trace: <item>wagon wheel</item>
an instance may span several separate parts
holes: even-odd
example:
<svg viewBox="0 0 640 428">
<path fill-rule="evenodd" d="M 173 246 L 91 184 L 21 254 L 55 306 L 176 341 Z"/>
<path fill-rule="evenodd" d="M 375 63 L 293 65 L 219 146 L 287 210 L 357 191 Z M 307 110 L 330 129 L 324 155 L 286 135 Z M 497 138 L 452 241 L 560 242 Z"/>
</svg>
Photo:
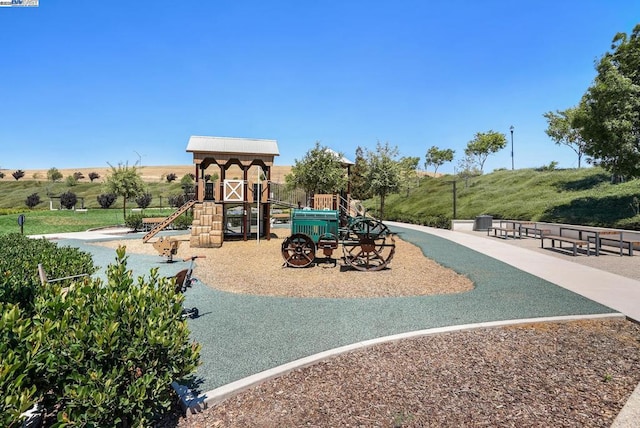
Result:
<svg viewBox="0 0 640 428">
<path fill-rule="evenodd" d="M 365 271 L 376 271 L 385 268 L 390 262 L 395 252 L 395 241 L 389 229 L 381 222 L 377 220 L 368 218 L 359 218 L 351 223 L 342 241 L 343 252 L 346 264 L 358 270 Z"/>
<path fill-rule="evenodd" d="M 304 234 L 298 233 L 292 235 L 285 239 L 282 245 L 282 256 L 288 266 L 295 267 L 305 267 L 311 264 L 315 258 L 315 244 L 311 238 Z"/>
</svg>

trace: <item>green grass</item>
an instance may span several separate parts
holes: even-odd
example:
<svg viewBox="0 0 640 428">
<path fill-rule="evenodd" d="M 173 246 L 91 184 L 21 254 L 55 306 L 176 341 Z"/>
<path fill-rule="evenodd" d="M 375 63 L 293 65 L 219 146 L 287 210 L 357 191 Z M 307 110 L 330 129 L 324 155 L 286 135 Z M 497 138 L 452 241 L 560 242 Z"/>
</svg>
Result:
<svg viewBox="0 0 640 428">
<path fill-rule="evenodd" d="M 24 235 L 33 235 L 49 233 L 78 232 L 107 226 L 124 225 L 123 210 L 119 209 L 90 209 L 86 212 L 79 212 L 68 210 L 51 211 L 47 210 L 30 210 L 16 211 L 12 210 L 8 213 L 0 216 L 0 234 L 15 232 L 21 232 L 18 222 L 18 216 L 23 213 L 25 217 L 23 228 Z M 155 217 L 168 216 L 175 209 L 148 209 L 144 211 L 145 215 Z M 127 215 L 131 212 L 127 209 Z"/>
<path fill-rule="evenodd" d="M 6 179 L 0 180 L 0 208 L 26 208 L 25 202 L 28 196 L 34 193 L 38 194 L 42 202 L 35 208 L 49 208 L 50 195 L 58 196 L 67 191 L 71 191 L 79 198 L 84 198 L 84 205 L 88 208 L 100 208 L 96 197 L 105 192 L 102 183 L 80 182 L 74 186 L 67 186 L 64 181 L 55 183 L 44 181 L 22 180 L 18 181 L 12 180 L 10 181 Z M 146 183 L 147 189 L 153 195 L 152 207 L 167 206 L 168 196 L 182 193 L 180 183 L 162 183 Z M 122 200 L 120 196 L 112 208 L 122 207 Z M 136 207 L 135 203 L 127 202 L 127 206 Z M 78 207 L 82 201 L 78 200 Z"/>
<path fill-rule="evenodd" d="M 74 186 L 68 186 L 64 181 L 55 183 L 44 181 L 22 180 L 14 181 L 5 179 L 0 181 L 0 234 L 12 232 L 21 232 L 17 221 L 18 215 L 24 214 L 26 220 L 23 227 L 24 234 L 36 234 L 84 231 L 90 229 L 108 226 L 124 224 L 122 205 L 122 198 L 119 197 L 110 209 L 101 209 L 96 197 L 105 191 L 102 183 L 81 182 Z M 164 216 L 174 211 L 168 207 L 168 196 L 182 194 L 180 183 L 162 183 L 146 183 L 147 189 L 153 197 L 150 209 L 145 210 L 148 216 Z M 58 196 L 67 191 L 72 191 L 78 198 L 77 209 L 83 204 L 80 198 L 84 198 L 84 205 L 88 212 L 76 212 L 68 210 L 49 211 L 50 195 Z M 41 203 L 33 210 L 29 210 L 25 204 L 27 197 L 35 192 L 41 197 Z M 137 208 L 135 201 L 127 201 L 127 216 L 131 213 L 130 208 Z M 54 200 L 53 204 L 54 208 L 59 208 L 59 201 Z"/>
<path fill-rule="evenodd" d="M 585 168 L 548 171 L 538 171 L 533 169 L 503 170 L 472 178 L 467 181 L 457 179 L 457 219 L 473 219 L 479 215 L 491 215 L 496 218 L 568 223 L 586 225 L 623 228 L 640 230 L 640 216 L 636 215 L 631 205 L 634 197 L 640 198 L 640 180 L 632 180 L 619 184 L 611 184 L 610 175 L 600 168 Z M 388 195 L 385 204 L 385 219 L 427 224 L 429 218 L 436 217 L 453 218 L 453 176 L 444 176 L 437 178 L 425 177 L 420 182 L 419 186 L 404 194 Z M 380 199 L 375 198 L 364 203 L 366 207 L 377 213 Z"/>
</svg>

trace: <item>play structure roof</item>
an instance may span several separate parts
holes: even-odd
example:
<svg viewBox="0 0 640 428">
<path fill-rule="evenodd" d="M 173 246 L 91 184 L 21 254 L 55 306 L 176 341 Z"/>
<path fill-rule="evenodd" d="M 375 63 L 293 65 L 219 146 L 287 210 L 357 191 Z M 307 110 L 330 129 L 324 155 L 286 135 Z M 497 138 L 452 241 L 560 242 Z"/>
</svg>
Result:
<svg viewBox="0 0 640 428">
<path fill-rule="evenodd" d="M 188 143 L 186 151 L 191 152 L 226 153 L 232 153 L 252 155 L 265 155 L 278 156 L 279 152 L 276 140 L 226 137 L 198 136 L 191 136 Z"/>
</svg>

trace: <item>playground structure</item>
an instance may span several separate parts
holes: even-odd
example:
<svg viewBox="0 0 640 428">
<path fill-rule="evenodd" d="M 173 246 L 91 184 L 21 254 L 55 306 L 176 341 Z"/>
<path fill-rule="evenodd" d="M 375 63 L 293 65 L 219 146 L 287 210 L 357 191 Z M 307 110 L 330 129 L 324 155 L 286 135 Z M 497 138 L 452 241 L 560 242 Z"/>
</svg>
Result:
<svg viewBox="0 0 640 428">
<path fill-rule="evenodd" d="M 193 210 L 193 220 L 191 229 L 190 246 L 195 248 L 220 247 L 225 239 L 271 239 L 271 215 L 272 207 L 277 206 L 289 209 L 310 205 L 316 209 L 350 212 L 350 188 L 341 194 L 329 195 L 314 195 L 312 199 L 307 195 L 289 191 L 276 183 L 271 183 L 271 170 L 275 158 L 279 153 L 276 140 L 197 136 L 191 136 L 187 145 L 186 151 L 192 153 L 195 170 L 195 192 L 188 197 L 188 201 L 170 216 L 159 222 L 143 237 L 143 242 L 147 242 L 159 232 L 167 227 L 178 217 L 189 210 Z M 342 163 L 348 176 L 352 162 L 342 158 Z"/>
</svg>

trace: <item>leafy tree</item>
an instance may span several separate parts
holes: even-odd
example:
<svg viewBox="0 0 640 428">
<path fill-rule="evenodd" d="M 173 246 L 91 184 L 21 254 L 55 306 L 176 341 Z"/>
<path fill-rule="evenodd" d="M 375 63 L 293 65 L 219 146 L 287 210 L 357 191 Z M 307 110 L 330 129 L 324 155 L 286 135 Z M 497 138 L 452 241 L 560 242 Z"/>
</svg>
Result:
<svg viewBox="0 0 640 428">
<path fill-rule="evenodd" d="M 118 197 L 114 194 L 110 193 L 104 193 L 97 196 L 97 201 L 101 207 L 101 208 L 106 209 L 110 207 L 115 201 Z"/>
<path fill-rule="evenodd" d="M 341 160 L 342 155 L 333 151 L 316 141 L 314 148 L 308 151 L 303 159 L 299 161 L 296 159 L 290 173 L 284 178 L 289 188 L 299 187 L 310 193 L 334 193 L 345 189 L 347 184 L 347 179 L 344 167 Z"/>
<path fill-rule="evenodd" d="M 195 185 L 194 181 L 195 177 L 193 174 L 186 174 L 180 179 L 181 187 L 185 195 L 189 195 L 195 192 Z M 186 198 L 185 203 L 187 199 Z"/>
<path fill-rule="evenodd" d="M 481 174 L 483 171 L 484 164 L 488 156 L 502 149 L 506 146 L 507 142 L 505 135 L 500 133 L 490 130 L 484 133 L 480 132 L 476 133 L 473 140 L 470 141 L 465 149 L 465 154 L 472 159 L 478 164 Z"/>
<path fill-rule="evenodd" d="M 13 178 L 17 181 L 25 176 L 25 172 L 22 170 L 17 170 L 12 173 Z"/>
<path fill-rule="evenodd" d="M 52 182 L 56 182 L 62 179 L 63 175 L 57 168 L 53 167 L 47 171 L 47 179 Z"/>
<path fill-rule="evenodd" d="M 611 47 L 612 51 L 605 54 L 596 66 L 597 75 L 593 83 L 582 97 L 576 117 L 576 123 L 580 128 L 581 137 L 586 141 L 585 153 L 593 157 L 595 162 L 616 176 L 640 176 L 640 23 L 633 30 L 630 36 L 624 33 L 618 33 L 613 39 Z"/>
<path fill-rule="evenodd" d="M 455 151 L 451 149 L 440 149 L 436 146 L 432 146 L 427 152 L 425 158 L 425 170 L 431 165 L 435 166 L 434 167 L 434 175 L 438 174 L 437 173 L 437 169 L 446 162 L 451 162 L 454 158 Z"/>
<path fill-rule="evenodd" d="M 71 209 L 76 205 L 77 201 L 77 196 L 72 192 L 68 191 L 60 195 L 60 202 L 63 207 L 67 209 Z"/>
<path fill-rule="evenodd" d="M 0 179 L 3 179 L 5 176 L 4 172 L 1 172 L 0 170 Z"/>
<path fill-rule="evenodd" d="M 78 181 L 85 178 L 82 172 L 74 172 L 73 175 L 74 178 Z"/>
<path fill-rule="evenodd" d="M 354 199 L 363 200 L 369 199 L 372 195 L 366 178 L 368 167 L 364 151 L 361 147 L 357 146 L 355 154 L 355 163 L 351 170 L 350 178 L 351 184 L 351 194 Z"/>
<path fill-rule="evenodd" d="M 25 205 L 30 209 L 32 209 L 36 206 L 41 202 L 39 195 L 37 193 L 33 193 L 26 198 Z"/>
<path fill-rule="evenodd" d="M 174 173 L 170 173 L 166 175 L 166 180 L 169 184 L 177 179 L 177 175 Z"/>
<path fill-rule="evenodd" d="M 380 208 L 379 213 L 381 221 L 384 217 L 384 209 L 385 197 L 389 194 L 395 192 L 399 189 L 401 178 L 401 168 L 398 160 L 396 159 L 399 153 L 397 146 L 390 147 L 388 141 L 384 145 L 378 142 L 375 152 L 367 151 L 367 156 L 368 168 L 366 178 L 369 184 L 372 194 L 380 197 Z"/>
<path fill-rule="evenodd" d="M 419 163 L 420 159 L 419 157 L 402 157 L 399 161 L 400 172 L 401 178 L 401 186 L 406 192 L 408 197 L 410 189 L 417 187 L 418 176 L 416 171 Z"/>
<path fill-rule="evenodd" d="M 457 174 L 465 183 L 465 188 L 468 187 L 468 180 L 473 177 L 481 175 L 482 173 L 477 167 L 475 160 L 469 155 L 462 159 L 458 163 L 458 169 Z"/>
<path fill-rule="evenodd" d="M 548 136 L 558 145 L 565 145 L 571 148 L 578 155 L 578 168 L 581 168 L 581 160 L 585 149 L 586 143 L 580 134 L 580 130 L 575 125 L 575 120 L 577 108 L 570 108 L 563 111 L 549 112 L 543 114 L 548 123 L 548 127 L 545 131 Z"/>
<path fill-rule="evenodd" d="M 129 199 L 134 198 L 145 192 L 145 186 L 135 166 L 131 167 L 127 164 L 119 164 L 117 168 L 111 165 L 111 173 L 107 178 L 105 184 L 105 189 L 106 193 L 110 193 L 123 197 L 123 218 L 126 218 L 126 201 Z"/>
<path fill-rule="evenodd" d="M 94 172 L 90 172 L 88 176 L 91 182 L 92 182 L 100 177 L 100 175 L 98 173 Z"/>
</svg>

